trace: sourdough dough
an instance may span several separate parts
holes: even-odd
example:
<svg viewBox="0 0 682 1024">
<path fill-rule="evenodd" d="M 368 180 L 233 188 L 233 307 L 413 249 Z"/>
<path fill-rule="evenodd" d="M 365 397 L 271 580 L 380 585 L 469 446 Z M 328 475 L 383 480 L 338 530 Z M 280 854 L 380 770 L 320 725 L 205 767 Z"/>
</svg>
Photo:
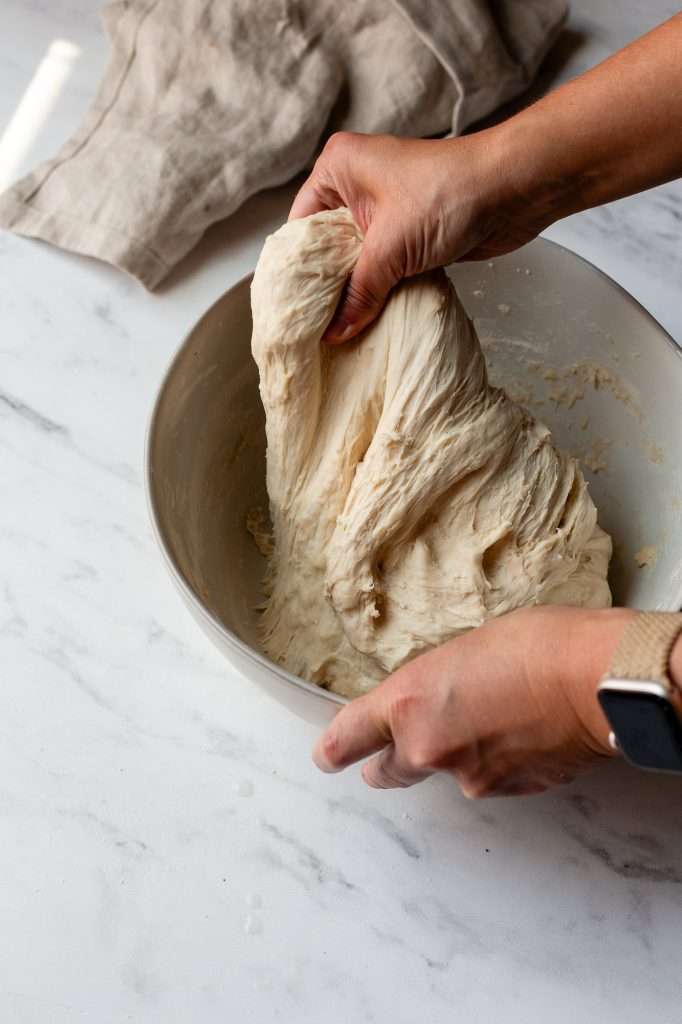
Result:
<svg viewBox="0 0 682 1024">
<path fill-rule="evenodd" d="M 549 430 L 489 383 L 478 339 L 445 273 L 438 271 L 403 282 L 392 294 L 381 317 L 359 341 L 331 348 L 319 343 L 362 242 L 348 210 L 335 210 L 288 223 L 266 241 L 252 284 L 253 331 L 252 350 L 259 369 L 267 436 L 267 484 L 274 538 L 262 624 L 264 649 L 289 671 L 348 696 L 359 695 L 415 654 L 509 610 L 538 602 L 602 607 L 611 604 L 606 579 L 611 541 L 597 524 L 597 513 L 576 460 L 552 447 Z"/>
</svg>

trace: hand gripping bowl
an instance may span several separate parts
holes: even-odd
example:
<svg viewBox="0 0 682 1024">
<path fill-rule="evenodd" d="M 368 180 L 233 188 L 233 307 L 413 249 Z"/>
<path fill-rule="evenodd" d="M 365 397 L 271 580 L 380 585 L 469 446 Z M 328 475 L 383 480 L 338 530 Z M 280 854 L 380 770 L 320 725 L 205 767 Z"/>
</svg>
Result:
<svg viewBox="0 0 682 1024">
<path fill-rule="evenodd" d="M 611 579 L 615 602 L 648 609 L 680 609 L 682 597 L 682 352 L 651 316 L 618 285 L 581 258 L 551 242 L 538 239 L 520 251 L 490 263 L 455 265 L 450 271 L 469 315 L 475 318 L 493 378 L 549 425 L 558 444 L 582 458 L 603 527 L 613 535 L 615 548 Z M 266 509 L 264 421 L 256 368 L 250 353 L 251 318 L 248 277 L 226 292 L 195 326 L 172 361 L 155 403 L 147 439 L 146 480 L 152 523 L 174 583 L 199 625 L 240 672 L 294 712 L 317 724 L 324 724 L 344 699 L 291 675 L 268 659 L 259 647 L 258 622 L 265 562 L 246 526 L 247 515 L 256 505 Z"/>
</svg>

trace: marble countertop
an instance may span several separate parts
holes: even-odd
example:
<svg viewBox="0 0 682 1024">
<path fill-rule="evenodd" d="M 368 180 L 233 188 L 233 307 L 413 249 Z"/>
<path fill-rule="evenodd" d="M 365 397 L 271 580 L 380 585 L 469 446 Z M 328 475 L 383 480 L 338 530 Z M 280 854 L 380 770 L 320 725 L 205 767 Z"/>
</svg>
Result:
<svg viewBox="0 0 682 1024">
<path fill-rule="evenodd" d="M 679 783 L 613 766 L 556 794 L 522 800 L 466 802 L 447 779 L 436 779 L 407 792 L 368 792 L 354 769 L 337 778 L 319 775 L 308 758 L 315 732 L 242 681 L 200 633 L 173 592 L 152 537 L 143 497 L 142 454 L 145 425 L 160 376 L 182 336 L 216 297 L 254 265 L 264 235 L 283 220 L 293 191 L 287 188 L 259 197 L 208 236 L 155 296 L 109 268 L 6 234 L 0 235 L 0 822 L 0 1017 L 9 1024 L 223 1023 L 233 1021 L 343 1024 L 441 1022 L 671 1022 L 680 1020 L 682 997 L 679 944 L 682 903 L 682 828 Z M 93 93 L 108 50 L 94 3 L 83 0 L 5 0 L 0 21 L 0 133 L 7 128 L 52 40 L 66 39 L 80 48 L 69 79 L 7 173 L 18 173 L 52 152 L 77 124 Z M 682 187 L 680 183 L 564 221 L 548 233 L 606 270 L 644 303 L 678 340 L 682 339 Z M 544 89 L 571 76 L 678 9 L 664 0 L 575 0 L 570 28 L 541 78 Z"/>
</svg>

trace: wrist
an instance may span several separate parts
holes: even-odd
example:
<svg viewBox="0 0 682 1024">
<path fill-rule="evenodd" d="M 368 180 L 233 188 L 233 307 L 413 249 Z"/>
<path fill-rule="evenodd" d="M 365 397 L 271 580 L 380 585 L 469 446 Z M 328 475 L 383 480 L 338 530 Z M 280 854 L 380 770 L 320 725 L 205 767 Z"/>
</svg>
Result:
<svg viewBox="0 0 682 1024">
<path fill-rule="evenodd" d="M 597 698 L 597 685 L 607 670 L 626 625 L 637 613 L 633 610 L 620 608 L 578 612 L 567 621 L 562 640 L 562 674 L 564 690 L 583 729 L 586 742 L 595 753 L 610 756 L 614 753 L 609 743 L 610 727 L 602 711 Z"/>
<path fill-rule="evenodd" d="M 575 141 L 568 140 L 560 125 L 555 124 L 550 112 L 539 105 L 531 107 L 498 126 L 500 130 L 499 143 L 500 177 L 505 183 L 504 206 L 514 214 L 518 211 L 534 222 L 538 233 L 556 221 L 585 208 L 586 174 L 577 157 Z"/>
</svg>

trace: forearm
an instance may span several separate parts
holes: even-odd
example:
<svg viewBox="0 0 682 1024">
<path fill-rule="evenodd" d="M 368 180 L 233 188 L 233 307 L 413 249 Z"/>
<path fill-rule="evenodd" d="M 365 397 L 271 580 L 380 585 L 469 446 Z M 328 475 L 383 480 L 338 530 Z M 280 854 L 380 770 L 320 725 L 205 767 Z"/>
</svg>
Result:
<svg viewBox="0 0 682 1024">
<path fill-rule="evenodd" d="M 537 221 L 539 230 L 564 216 L 647 189 L 682 175 L 682 17 L 681 13 L 586 73 L 491 131 L 500 192 L 496 203 L 510 211 L 520 208 Z"/>
<path fill-rule="evenodd" d="M 498 126 L 455 139 L 419 140 L 338 132 L 328 142 L 293 204 L 290 218 L 305 217 L 322 210 L 347 205 L 364 235 L 362 250 L 324 339 L 337 343 L 355 337 L 378 315 L 391 289 L 401 279 L 457 260 L 486 259 L 510 252 L 529 242 L 551 223 L 567 215 L 682 176 L 682 13 L 586 74 Z"/>
</svg>

